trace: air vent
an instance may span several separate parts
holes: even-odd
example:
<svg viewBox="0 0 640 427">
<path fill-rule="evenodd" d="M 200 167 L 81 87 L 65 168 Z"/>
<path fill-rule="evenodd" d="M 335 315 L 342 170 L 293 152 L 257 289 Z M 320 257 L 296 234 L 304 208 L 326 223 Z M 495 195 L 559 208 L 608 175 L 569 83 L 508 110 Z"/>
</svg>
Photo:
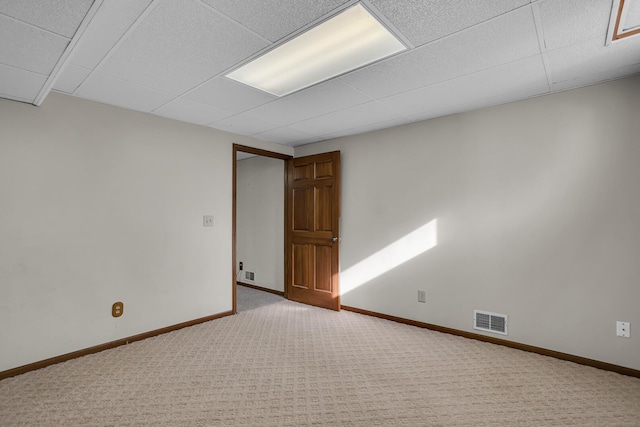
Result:
<svg viewBox="0 0 640 427">
<path fill-rule="evenodd" d="M 508 335 L 508 319 L 507 315 L 500 314 L 476 310 L 474 310 L 474 329 L 505 335 Z"/>
<path fill-rule="evenodd" d="M 245 279 L 247 280 L 254 281 L 254 272 L 245 271 Z"/>
</svg>

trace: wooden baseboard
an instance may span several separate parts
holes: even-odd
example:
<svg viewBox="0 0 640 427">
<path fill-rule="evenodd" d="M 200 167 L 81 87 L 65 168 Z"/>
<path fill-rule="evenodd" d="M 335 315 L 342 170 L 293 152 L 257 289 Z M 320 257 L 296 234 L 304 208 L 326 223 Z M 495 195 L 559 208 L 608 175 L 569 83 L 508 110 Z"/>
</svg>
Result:
<svg viewBox="0 0 640 427">
<path fill-rule="evenodd" d="M 275 290 L 254 285 L 242 282 L 236 282 L 237 284 L 245 287 L 254 289 L 267 292 L 278 295 L 284 297 L 284 292 Z"/>
<path fill-rule="evenodd" d="M 419 327 L 450 334 L 495 344 L 552 357 L 625 375 L 640 378 L 640 371 L 634 369 L 560 352 L 520 343 L 431 324 L 384 314 L 348 306 L 341 305 L 341 309 Z M 80 357 L 131 343 L 180 329 L 231 315 L 233 311 L 228 311 L 217 314 L 181 323 L 91 347 L 0 372 L 0 380 Z M 270 292 L 279 295 L 284 293 L 256 286 L 238 282 L 238 285 Z"/>
<path fill-rule="evenodd" d="M 233 311 L 228 311 L 217 314 L 200 318 L 155 330 L 91 347 L 29 364 L 0 372 L 0 380 L 11 377 L 59 363 L 84 356 L 131 343 L 180 329 L 231 315 Z"/>
<path fill-rule="evenodd" d="M 371 311 L 343 305 L 341 308 L 345 310 L 406 324 L 463 337 L 491 343 L 560 359 L 625 375 L 640 378 L 640 370 L 633 369 L 617 365 L 560 352 L 543 348 L 501 339 L 478 334 L 417 321 L 384 314 Z"/>
</svg>

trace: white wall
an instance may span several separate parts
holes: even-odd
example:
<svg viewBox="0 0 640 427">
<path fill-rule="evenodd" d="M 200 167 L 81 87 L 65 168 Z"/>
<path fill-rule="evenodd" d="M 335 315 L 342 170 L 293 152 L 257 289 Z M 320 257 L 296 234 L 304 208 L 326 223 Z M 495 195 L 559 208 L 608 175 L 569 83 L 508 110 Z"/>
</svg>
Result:
<svg viewBox="0 0 640 427">
<path fill-rule="evenodd" d="M 239 281 L 283 292 L 284 288 L 284 160 L 257 156 L 237 162 L 236 228 L 237 262 L 244 262 L 244 270 L 238 277 Z M 255 272 L 255 281 L 246 279 L 244 272 Z"/>
<path fill-rule="evenodd" d="M 0 371 L 174 324 L 231 310 L 232 142 L 274 149 L 257 141 L 206 128 L 53 93 L 40 108 L 0 98 L 0 326 Z M 111 305 L 118 300 L 124 302 L 124 315 L 118 319 L 111 317 Z M 204 229 L 202 215 L 215 215 L 215 227 Z"/>
<path fill-rule="evenodd" d="M 433 218 L 438 218 L 438 246 L 343 295 L 342 304 L 469 331 L 474 308 L 509 314 L 511 340 L 640 369 L 640 342 L 635 331 L 640 323 L 640 242 L 640 142 L 640 76 L 516 103 L 297 148 L 296 156 L 339 149 L 343 154 L 341 271 L 345 271 Z M 259 142 L 206 128 L 103 105 L 53 93 L 40 108 L 0 99 L 0 343 L 0 371 L 87 347 L 231 309 L 231 142 L 261 147 Z M 615 320 L 631 321 L 632 339 L 615 337 Z M 117 320 L 110 316 L 111 303 L 121 300 L 125 305 L 125 315 Z M 215 214 L 215 228 L 202 228 L 204 214 Z M 427 304 L 417 303 L 416 289 L 427 290 Z"/>
<path fill-rule="evenodd" d="M 438 246 L 342 295 L 341 304 L 472 332 L 473 309 L 480 309 L 509 315 L 509 333 L 507 339 L 633 368 L 640 369 L 640 319 L 640 128 L 640 76 L 539 98 L 296 148 L 296 157 L 332 150 L 342 150 L 342 212 L 341 281 L 352 266 L 425 224 L 437 218 Z M 631 321 L 631 339 L 616 338 L 616 320 Z M 417 289 L 427 290 L 427 304 L 417 302 Z"/>
</svg>

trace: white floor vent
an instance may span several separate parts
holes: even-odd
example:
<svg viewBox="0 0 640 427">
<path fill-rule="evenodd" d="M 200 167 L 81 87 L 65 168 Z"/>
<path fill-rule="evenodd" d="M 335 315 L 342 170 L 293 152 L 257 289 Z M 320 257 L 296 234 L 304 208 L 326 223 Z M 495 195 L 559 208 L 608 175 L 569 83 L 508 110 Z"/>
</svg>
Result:
<svg viewBox="0 0 640 427">
<path fill-rule="evenodd" d="M 476 310 L 474 310 L 474 329 L 506 335 L 508 335 L 508 319 L 507 315 L 500 314 Z"/>
<path fill-rule="evenodd" d="M 245 279 L 248 280 L 252 281 L 256 280 L 253 278 L 255 277 L 254 272 L 245 271 Z"/>
</svg>

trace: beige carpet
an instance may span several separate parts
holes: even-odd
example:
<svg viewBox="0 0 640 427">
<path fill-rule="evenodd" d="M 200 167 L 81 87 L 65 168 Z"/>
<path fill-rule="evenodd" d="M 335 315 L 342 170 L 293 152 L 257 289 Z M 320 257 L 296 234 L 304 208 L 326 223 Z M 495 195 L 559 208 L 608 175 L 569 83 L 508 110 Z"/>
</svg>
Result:
<svg viewBox="0 0 640 427">
<path fill-rule="evenodd" d="M 239 314 L 0 381 L 0 426 L 324 426 L 640 426 L 640 380 L 538 355 L 412 327 L 344 311 L 337 313 L 295 303 L 239 286 Z"/>
</svg>

